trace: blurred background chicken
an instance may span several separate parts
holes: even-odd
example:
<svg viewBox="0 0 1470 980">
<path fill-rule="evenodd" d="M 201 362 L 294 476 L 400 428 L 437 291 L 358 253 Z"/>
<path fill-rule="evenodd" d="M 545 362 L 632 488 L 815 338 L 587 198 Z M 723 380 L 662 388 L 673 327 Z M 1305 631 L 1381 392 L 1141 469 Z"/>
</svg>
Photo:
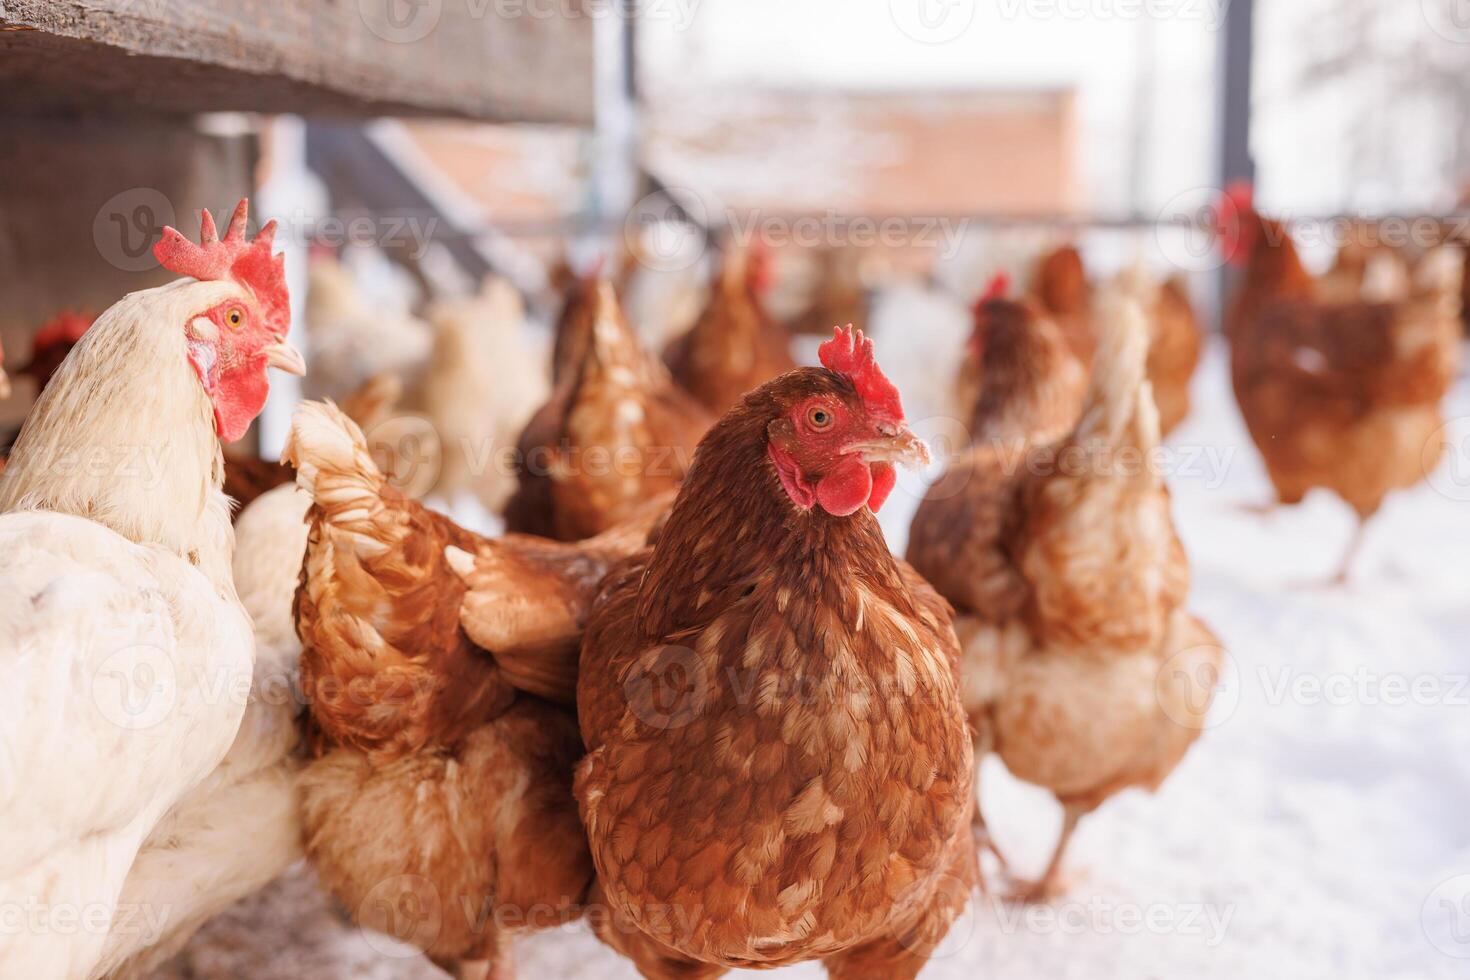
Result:
<svg viewBox="0 0 1470 980">
<path fill-rule="evenodd" d="M 1093 318 L 1093 292 L 1080 250 L 1074 245 L 1067 244 L 1055 248 L 1037 258 L 1032 273 L 1029 288 L 1030 298 L 1056 323 L 1076 355 L 1086 364 L 1091 364 L 1097 341 Z"/>
<path fill-rule="evenodd" d="M 966 702 L 981 752 L 995 751 L 1013 775 L 1051 790 L 1065 808 L 1062 834 L 1041 878 L 1018 886 L 1017 898 L 1042 899 L 1059 889 L 1062 857 L 1078 821 L 1112 795 L 1129 786 L 1157 788 L 1199 733 L 1221 654 L 1210 632 L 1182 608 L 1189 582 L 1187 562 L 1170 518 L 1168 492 L 1154 467 L 1137 464 L 1159 445 L 1158 419 L 1146 377 L 1149 325 L 1137 302 L 1116 285 L 1100 307 L 1096 323 L 1104 330 L 1077 428 L 1055 444 L 1054 399 L 1040 370 L 1052 347 L 1041 331 L 988 329 L 1007 345 L 1009 362 L 1031 361 L 1032 371 L 1012 369 L 1020 381 L 978 421 L 1006 432 L 1007 440 L 979 440 L 930 490 L 911 527 L 908 558 L 957 609 Z"/>
<path fill-rule="evenodd" d="M 330 404 L 309 403 L 297 411 L 286 453 L 310 502 L 310 529 L 296 613 L 302 645 L 301 682 L 308 699 L 311 758 L 301 782 L 305 847 L 318 873 L 355 921 L 415 944 L 455 976 L 507 980 L 512 974 L 511 935 L 558 924 L 578 914 L 592 870 L 571 790 L 572 767 L 582 751 L 572 705 L 580 631 L 599 580 L 611 561 L 641 546 L 662 507 L 654 500 L 637 522 L 576 546 L 520 535 L 482 539 L 395 490 L 373 462 L 361 430 Z M 437 927 L 419 936 L 397 919 L 397 909 L 432 909 Z M 499 906 L 527 911 L 527 919 L 503 926 L 489 914 Z"/>
<path fill-rule="evenodd" d="M 493 276 L 486 279 L 477 295 L 466 299 L 437 301 L 427 314 L 434 329 L 434 345 L 417 401 L 437 431 L 444 454 L 435 490 L 452 502 L 462 492 L 470 492 L 484 509 L 498 514 L 516 487 L 515 469 L 506 460 L 531 416 L 546 400 L 550 389 L 543 351 L 533 350 L 527 343 L 524 305 L 518 291 L 508 280 Z"/>
<path fill-rule="evenodd" d="M 795 367 L 790 348 L 790 335 L 761 306 L 761 295 L 768 284 L 770 256 L 760 247 L 742 248 L 728 245 L 704 311 L 689 332 L 670 345 L 663 356 L 676 382 L 716 416 L 736 404 L 744 394 L 770 379 Z"/>
<path fill-rule="evenodd" d="M 698 402 L 674 384 L 664 366 L 642 348 L 620 309 L 610 283 L 601 280 L 588 287 L 584 280 L 569 303 L 560 339 L 586 335 L 586 343 L 557 344 L 559 357 L 581 348 L 581 361 L 568 362 L 557 372 L 561 378 L 549 401 L 534 415 L 517 443 L 518 487 L 505 509 L 508 530 L 575 541 L 605 531 L 644 506 L 651 496 L 678 486 L 690 464 L 694 448 L 710 423 L 710 416 Z"/>
<path fill-rule="evenodd" d="M 420 318 L 394 309 L 391 305 L 371 302 L 365 297 L 353 271 L 327 250 L 316 250 L 309 263 L 308 290 L 305 311 L 308 328 L 308 354 L 311 370 L 302 387 L 308 397 L 341 399 L 375 375 L 390 373 L 397 375 L 410 391 L 416 386 L 433 350 L 434 338 L 432 327 Z"/>
<path fill-rule="evenodd" d="M 826 246 L 813 250 L 812 261 L 814 283 L 810 291 L 807 308 L 792 321 L 790 327 L 793 333 L 826 336 L 834 325 L 849 324 L 868 333 L 869 295 L 862 277 L 862 256 L 858 248 Z"/>
<path fill-rule="evenodd" d="M 1333 581 L 1346 581 L 1367 524 L 1390 492 L 1416 484 L 1435 468 L 1445 448 L 1441 401 L 1460 368 L 1459 320 L 1464 258 L 1451 246 L 1431 249 L 1415 264 L 1405 289 L 1394 272 L 1375 274 L 1376 255 L 1360 260 L 1350 254 L 1339 268 L 1362 268 L 1357 297 L 1342 288 L 1343 273 L 1324 283 L 1305 270 L 1286 225 L 1255 212 L 1249 189 L 1236 188 L 1230 201 L 1240 218 L 1240 235 L 1230 257 L 1245 267 L 1226 322 L 1231 348 L 1231 375 L 1237 403 L 1281 503 L 1298 504 L 1312 488 L 1328 488 L 1351 506 L 1359 521 Z M 1386 253 L 1377 268 L 1392 268 L 1400 260 Z"/>
</svg>

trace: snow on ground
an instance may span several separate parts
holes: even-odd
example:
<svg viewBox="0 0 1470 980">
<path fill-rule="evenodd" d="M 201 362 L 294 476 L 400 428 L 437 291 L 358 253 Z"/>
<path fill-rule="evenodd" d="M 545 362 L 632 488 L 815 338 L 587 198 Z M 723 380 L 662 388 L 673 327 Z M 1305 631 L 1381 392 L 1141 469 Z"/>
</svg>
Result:
<svg viewBox="0 0 1470 980">
<path fill-rule="evenodd" d="M 1176 515 L 1195 570 L 1191 605 L 1221 635 L 1231 659 L 1208 731 L 1157 795 L 1125 792 L 1082 823 L 1069 855 L 1074 887 L 1057 905 L 1022 910 L 982 900 L 954 930 L 924 978 L 1245 978 L 1432 980 L 1470 975 L 1470 902 L 1458 904 L 1470 880 L 1470 574 L 1470 385 L 1460 383 L 1449 406 L 1460 454 L 1428 483 L 1392 498 L 1373 526 L 1350 585 L 1336 590 L 1310 586 L 1332 571 L 1353 524 L 1347 507 L 1328 495 L 1261 517 L 1237 506 L 1266 500 L 1269 487 L 1230 398 L 1223 349 L 1213 347 L 1197 378 L 1196 412 L 1171 440 Z M 417 980 L 441 975 L 413 952 L 344 926 L 304 872 L 297 872 L 214 922 L 159 978 L 291 980 L 307 975 L 365 980 Z M 1024 871 L 1039 871 L 1059 829 L 1060 811 L 1048 795 L 1016 781 L 992 759 L 982 769 L 984 803 L 1000 845 Z M 524 940 L 517 949 L 522 976 L 535 980 L 633 980 L 635 973 L 578 926 Z M 946 384 L 950 366 L 894 357 L 891 372 L 906 395 Z M 900 549 L 919 488 L 892 497 L 882 516 L 895 547 Z M 821 968 L 805 965 L 776 975 L 818 978 Z M 926 397 L 909 397 L 911 418 Z"/>
</svg>

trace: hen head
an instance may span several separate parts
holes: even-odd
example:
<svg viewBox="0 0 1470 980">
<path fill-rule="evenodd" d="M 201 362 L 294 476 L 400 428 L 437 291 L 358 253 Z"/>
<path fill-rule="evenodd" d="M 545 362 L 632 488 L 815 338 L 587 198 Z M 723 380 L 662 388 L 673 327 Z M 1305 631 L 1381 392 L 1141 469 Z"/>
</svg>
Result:
<svg viewBox="0 0 1470 980">
<path fill-rule="evenodd" d="M 874 358 L 873 342 L 851 328 L 840 328 L 818 351 L 823 368 L 794 370 L 767 385 L 778 414 L 766 426 L 768 452 L 787 495 L 796 507 L 805 511 L 819 505 L 828 514 L 840 517 L 852 514 L 866 505 L 876 513 L 896 484 L 895 462 L 918 467 L 929 463 L 927 446 L 907 428 L 897 388 L 882 374 Z"/>
<path fill-rule="evenodd" d="M 216 292 L 213 305 L 195 312 L 184 326 L 188 358 L 213 405 L 217 433 L 225 442 L 240 439 L 263 407 L 269 391 L 267 368 L 274 367 L 300 376 L 306 367 L 300 353 L 285 340 L 291 318 L 282 256 L 271 253 L 275 221 L 264 226 L 253 241 L 246 241 L 248 200 L 241 200 L 222 239 L 208 210 L 201 212 L 201 240 L 197 245 L 172 228 L 166 228 L 153 254 L 169 271 L 201 281 L 229 283 L 236 288 L 221 302 Z"/>
<path fill-rule="evenodd" d="M 1253 185 L 1245 181 L 1237 181 L 1224 191 L 1213 215 L 1215 231 L 1220 240 L 1224 258 L 1231 265 L 1242 266 L 1248 262 L 1257 242 L 1261 236 L 1261 219 L 1255 210 Z"/>
<path fill-rule="evenodd" d="M 1075 246 L 1061 246 L 1042 257 L 1037 264 L 1034 288 L 1035 295 L 1047 311 L 1057 314 L 1084 314 L 1091 306 L 1089 286 L 1081 253 Z"/>
</svg>

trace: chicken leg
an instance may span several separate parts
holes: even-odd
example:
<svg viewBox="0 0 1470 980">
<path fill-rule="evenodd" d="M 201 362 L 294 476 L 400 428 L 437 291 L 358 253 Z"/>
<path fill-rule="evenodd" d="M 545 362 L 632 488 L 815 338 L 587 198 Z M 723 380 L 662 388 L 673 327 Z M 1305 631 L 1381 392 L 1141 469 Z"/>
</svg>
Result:
<svg viewBox="0 0 1470 980">
<path fill-rule="evenodd" d="M 1350 576 L 1352 565 L 1360 552 L 1365 539 L 1368 518 L 1360 515 L 1357 523 L 1336 573 L 1328 583 L 1332 586 L 1337 587 L 1346 586 Z"/>
<path fill-rule="evenodd" d="M 1059 895 L 1063 891 L 1061 869 L 1062 861 L 1071 838 L 1081 818 L 1090 808 L 1076 804 L 1064 804 L 1064 820 L 1060 836 L 1048 865 L 1040 878 L 1030 882 L 1018 881 L 1009 898 L 1014 902 L 1029 904 L 1044 902 Z"/>
</svg>

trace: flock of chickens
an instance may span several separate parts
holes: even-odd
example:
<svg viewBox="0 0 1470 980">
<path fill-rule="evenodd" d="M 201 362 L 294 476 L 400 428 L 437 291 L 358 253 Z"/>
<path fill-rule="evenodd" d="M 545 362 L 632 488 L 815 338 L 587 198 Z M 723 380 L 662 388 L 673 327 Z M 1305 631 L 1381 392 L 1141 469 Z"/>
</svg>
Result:
<svg viewBox="0 0 1470 980">
<path fill-rule="evenodd" d="M 222 237 L 206 212 L 199 244 L 169 230 L 156 253 L 178 282 L 126 296 L 94 321 L 68 315 L 37 334 L 28 373 L 41 390 L 0 474 L 0 650 L 8 682 L 0 696 L 0 893 L 19 910 L 0 937 L 0 976 L 145 977 L 207 920 L 305 857 L 354 923 L 409 941 L 455 977 L 511 977 L 516 936 L 580 919 L 648 978 L 711 978 L 732 969 L 821 960 L 834 978 L 914 978 L 977 888 L 1004 874 L 1011 899 L 1039 902 L 1061 891 L 1063 851 L 1079 820 L 1123 788 L 1159 786 L 1203 729 L 1223 652 L 1209 627 L 1186 609 L 1190 575 L 1161 473 L 1145 462 L 1186 413 L 1202 333 L 1183 288 L 1133 272 L 1093 285 L 1073 247 L 1042 256 L 1022 296 L 1000 275 L 980 299 L 953 384 L 956 413 L 970 434 L 918 508 L 904 561 L 891 554 L 875 519 L 904 467 L 929 463 L 871 337 L 838 326 L 811 367 L 793 361 L 790 331 L 763 309 L 767 256 L 730 248 L 694 324 L 657 357 L 644 348 L 605 276 L 569 277 L 547 380 L 518 337 L 521 297 L 503 281 L 415 321 L 371 310 L 331 260 L 312 266 L 310 393 L 295 415 L 282 463 L 225 454 L 266 403 L 269 367 L 301 374 L 308 363 L 285 341 L 289 304 L 271 223 L 248 241 L 244 201 Z M 1415 255 L 1347 248 L 1327 276 L 1308 275 L 1284 230 L 1236 193 L 1237 232 L 1224 246 L 1245 268 L 1226 326 L 1239 405 L 1283 503 L 1325 486 L 1368 518 L 1389 491 L 1420 480 L 1442 451 L 1440 401 L 1458 369 L 1463 256 L 1447 245 Z M 986 753 L 1060 800 L 1066 819 L 1051 862 L 1035 882 L 1011 875 L 977 804 L 976 761 Z M 485 538 L 422 502 L 403 432 L 437 440 L 436 495 L 470 494 L 505 518 L 508 534 Z M 404 410 L 431 424 L 405 431 Z"/>
</svg>

